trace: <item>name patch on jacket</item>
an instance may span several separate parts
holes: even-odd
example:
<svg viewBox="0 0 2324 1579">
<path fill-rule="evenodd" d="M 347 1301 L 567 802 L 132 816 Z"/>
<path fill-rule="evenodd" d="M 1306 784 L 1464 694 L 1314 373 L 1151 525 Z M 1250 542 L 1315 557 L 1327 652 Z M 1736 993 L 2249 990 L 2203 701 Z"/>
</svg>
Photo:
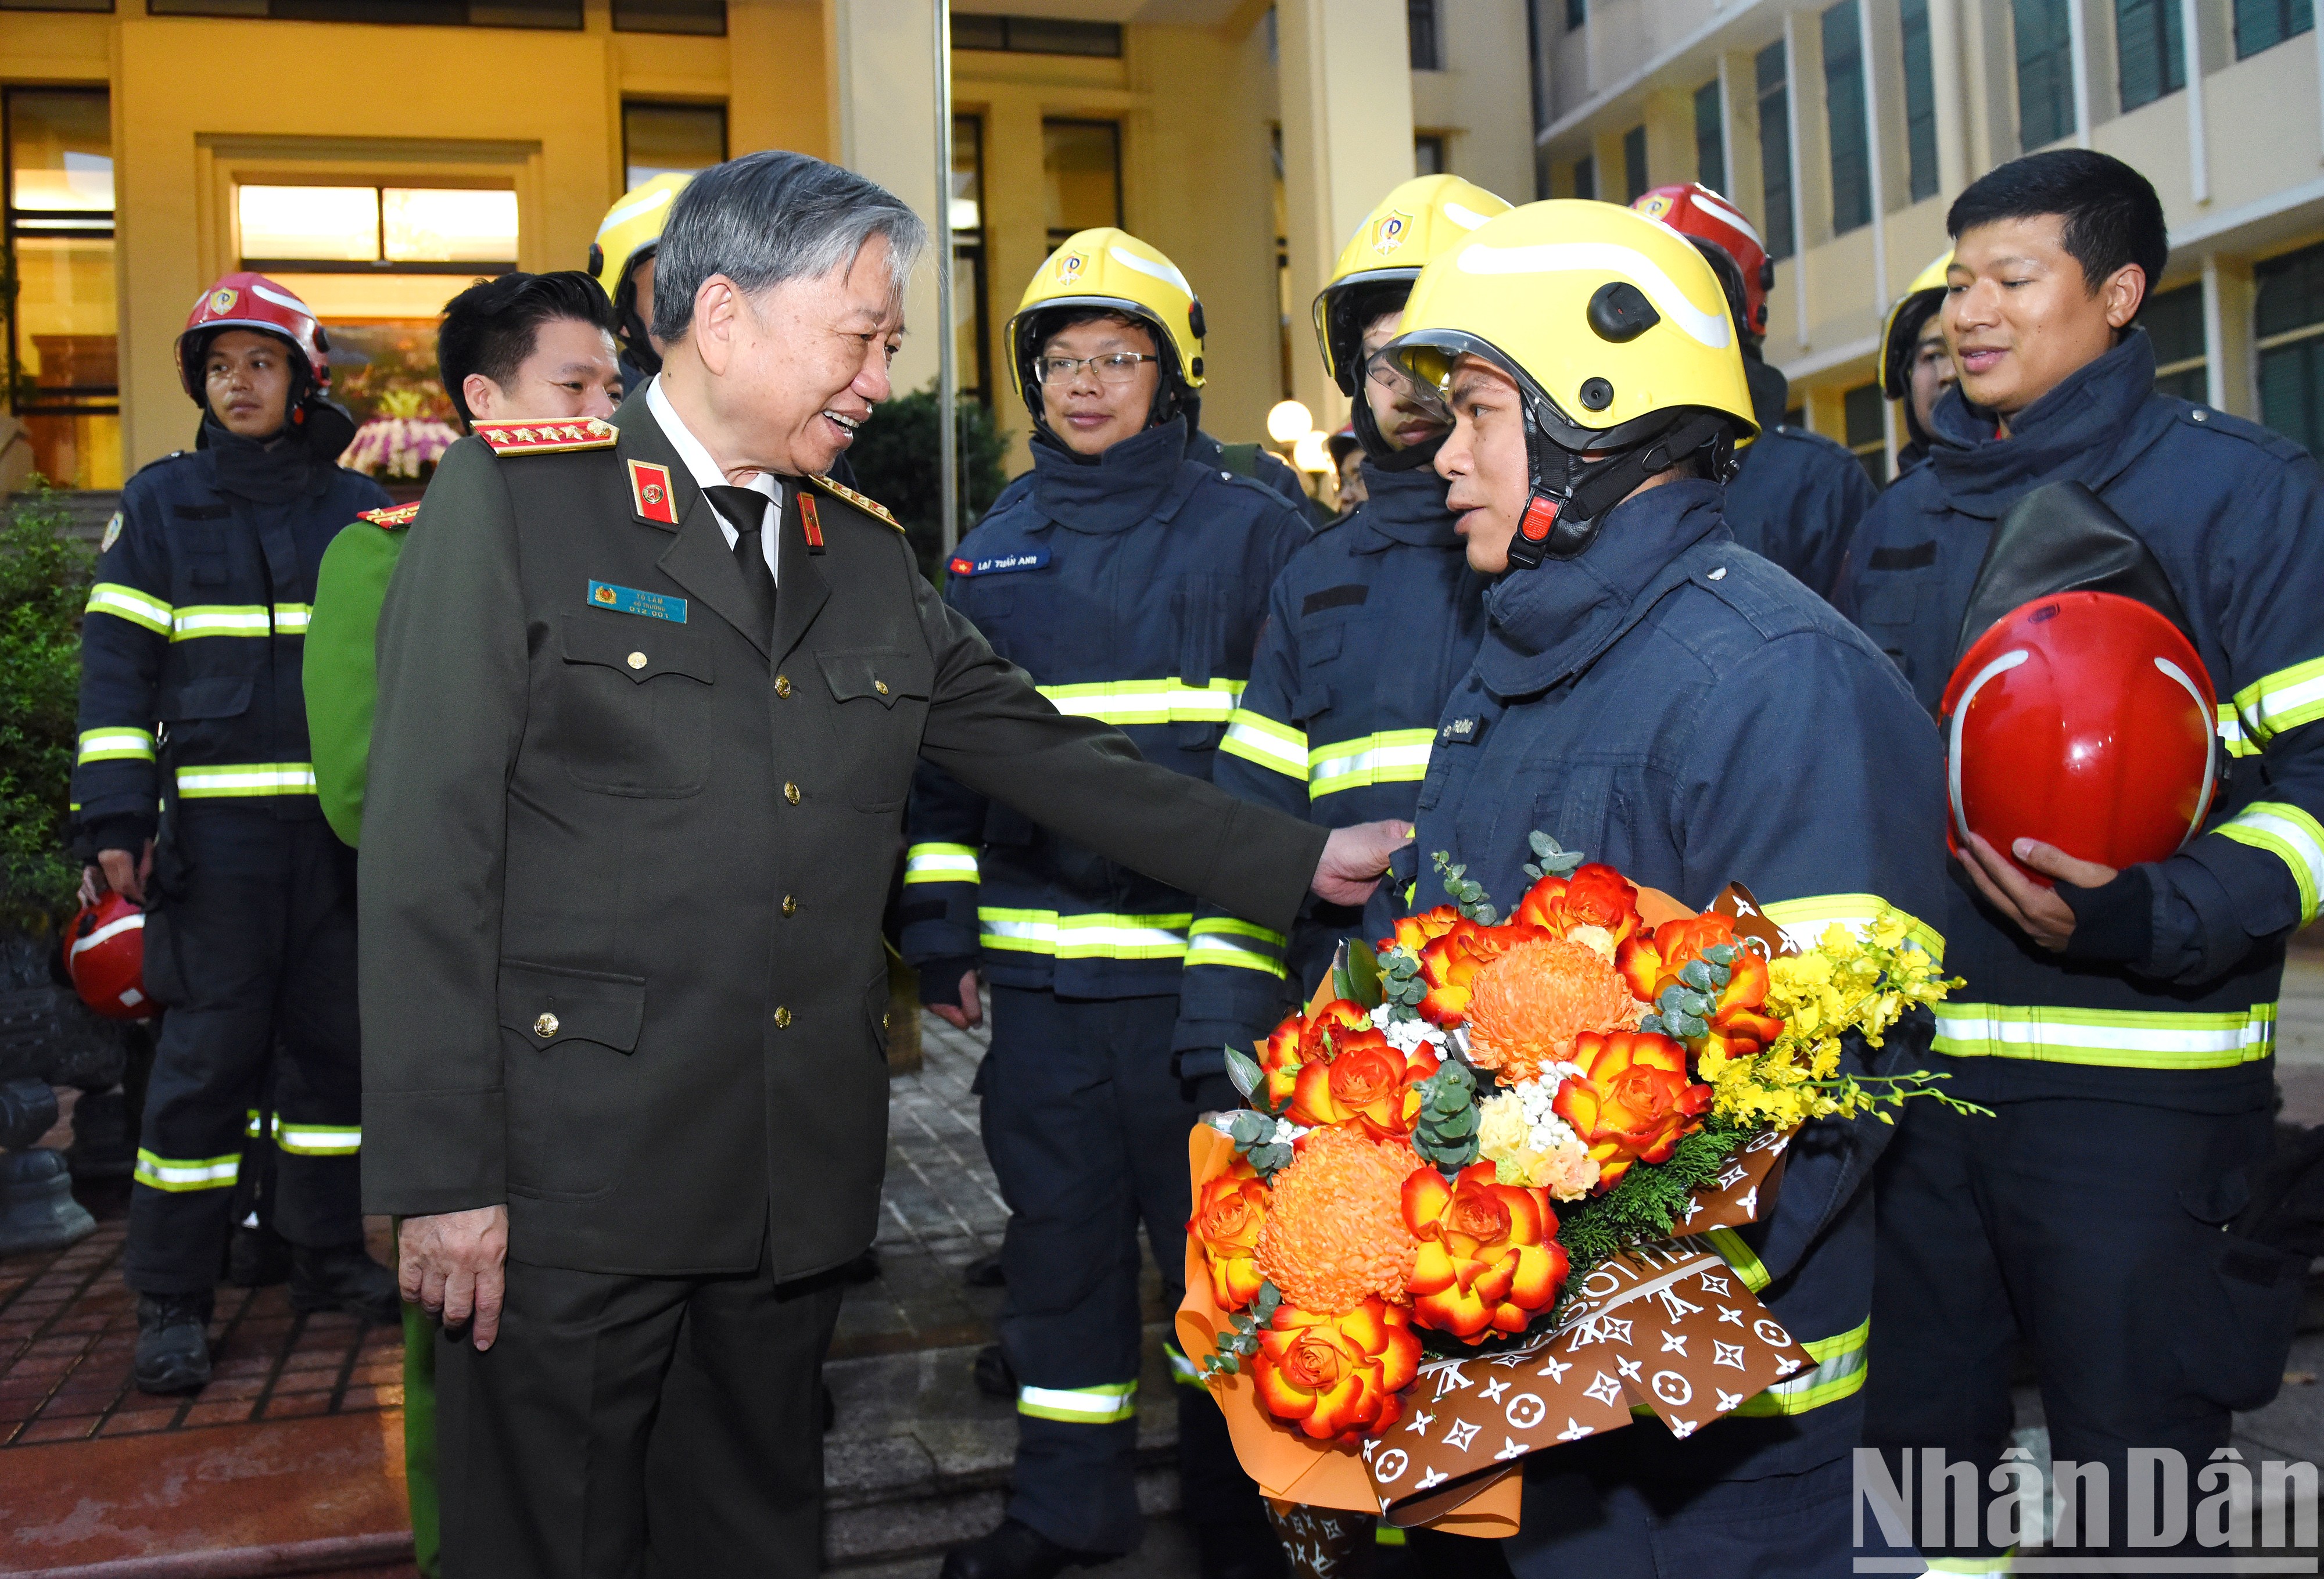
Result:
<svg viewBox="0 0 2324 1579">
<path fill-rule="evenodd" d="M 1481 716 L 1466 716 L 1448 720 L 1441 725 L 1438 737 L 1440 744 L 1471 744 L 1482 739 L 1490 720 Z"/>
<path fill-rule="evenodd" d="M 1307 595 L 1303 602 L 1302 614 L 1311 614 L 1332 608 L 1363 605 L 1368 600 L 1369 587 L 1362 584 L 1351 584 L 1322 590 Z"/>
<path fill-rule="evenodd" d="M 591 580 L 588 584 L 588 597 L 592 605 L 617 612 L 681 623 L 687 622 L 687 599 Z"/>
<path fill-rule="evenodd" d="M 955 576 L 973 577 L 986 574 L 1035 569 L 1046 567 L 1051 557 L 1047 549 L 1035 549 L 1010 554 L 991 556 L 973 559 L 957 555 L 949 563 L 949 571 Z"/>
<path fill-rule="evenodd" d="M 1870 555 L 1868 568 L 1877 571 L 1904 570 L 1925 568 L 1936 564 L 1937 546 L 1936 541 L 1932 540 L 1904 548 L 1877 548 Z"/>
</svg>

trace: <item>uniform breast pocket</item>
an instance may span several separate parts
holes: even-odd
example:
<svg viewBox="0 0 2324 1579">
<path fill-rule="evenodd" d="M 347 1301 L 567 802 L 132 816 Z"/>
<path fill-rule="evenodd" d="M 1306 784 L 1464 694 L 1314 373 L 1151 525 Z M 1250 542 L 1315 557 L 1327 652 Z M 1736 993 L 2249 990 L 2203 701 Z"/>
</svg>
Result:
<svg viewBox="0 0 2324 1579">
<path fill-rule="evenodd" d="M 562 666 L 553 681 L 550 749 L 576 784 L 599 793 L 645 798 L 679 798 L 698 793 L 705 785 L 716 726 L 714 655 L 706 637 L 676 623 L 595 611 L 567 612 L 559 634 Z"/>
<path fill-rule="evenodd" d="M 508 1143 L 506 1180 L 512 1194 L 565 1201 L 594 1198 L 611 1187 L 611 1160 L 626 1150 L 616 1142 L 641 1112 L 637 1052 L 646 1008 L 647 984 L 643 977 L 570 969 L 503 958 L 500 965 L 496 1008 L 502 1033 Z"/>
<path fill-rule="evenodd" d="M 879 648 L 818 652 L 816 658 L 833 698 L 834 761 L 839 763 L 851 802 L 859 811 L 884 813 L 900 809 L 907 798 L 924 729 L 933 675 L 926 655 L 916 657 L 901 649 Z"/>
<path fill-rule="evenodd" d="M 1913 677 L 1906 638 L 1920 608 L 1922 582 L 1918 576 L 1892 573 L 1867 577 L 1858 599 L 1859 622 L 1866 633 L 1897 664 L 1910 680 Z"/>
</svg>

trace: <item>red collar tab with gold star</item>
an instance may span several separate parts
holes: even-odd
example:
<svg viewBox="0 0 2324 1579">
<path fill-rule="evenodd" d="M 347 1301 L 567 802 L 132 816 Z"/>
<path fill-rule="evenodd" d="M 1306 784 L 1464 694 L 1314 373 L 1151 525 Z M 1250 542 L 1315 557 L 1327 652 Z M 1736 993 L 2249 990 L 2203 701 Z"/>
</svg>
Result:
<svg viewBox="0 0 2324 1579">
<path fill-rule="evenodd" d="M 676 525 L 678 517 L 669 468 L 657 464 L 631 459 L 627 465 L 636 515 L 641 520 L 663 525 Z"/>
<path fill-rule="evenodd" d="M 816 486 L 851 504 L 900 531 L 904 530 L 885 506 L 860 493 L 825 476 L 817 475 L 807 479 Z"/>
<path fill-rule="evenodd" d="M 421 508 L 419 502 L 382 508 L 359 512 L 358 519 L 389 531 L 400 530 L 410 525 Z"/>
<path fill-rule="evenodd" d="M 560 453 L 613 448 L 619 436 L 613 425 L 595 418 L 559 421 L 491 420 L 474 422 L 473 430 L 498 455 Z"/>
<path fill-rule="evenodd" d="M 802 531 L 807 551 L 811 556 L 818 556 L 826 552 L 816 501 L 812 495 L 802 490 L 798 498 Z"/>
</svg>

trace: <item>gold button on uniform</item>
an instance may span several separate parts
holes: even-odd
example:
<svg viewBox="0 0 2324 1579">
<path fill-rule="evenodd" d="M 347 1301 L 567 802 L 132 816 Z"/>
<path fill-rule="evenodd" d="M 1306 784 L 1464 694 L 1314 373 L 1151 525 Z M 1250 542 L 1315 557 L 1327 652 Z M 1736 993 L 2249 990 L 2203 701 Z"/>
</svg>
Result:
<svg viewBox="0 0 2324 1579">
<path fill-rule="evenodd" d="M 559 1030 L 559 1020 L 554 1013 L 544 1011 L 536 1018 L 532 1028 L 537 1035 L 544 1039 L 553 1038 Z"/>
<path fill-rule="evenodd" d="M 781 698 L 787 698 L 790 696 L 792 688 L 787 675 L 778 674 L 774 681 L 775 694 Z"/>
<path fill-rule="evenodd" d="M 792 1021 L 791 1012 L 787 1007 L 779 1006 L 775 1010 L 773 1017 L 776 1026 L 779 1029 L 788 1029 Z"/>
<path fill-rule="evenodd" d="M 801 792 L 798 786 L 794 782 L 787 782 L 783 789 L 784 799 L 794 807 L 801 802 Z"/>
<path fill-rule="evenodd" d="M 890 692 L 890 687 L 883 681 L 875 680 L 875 689 L 879 695 L 887 696 Z"/>
<path fill-rule="evenodd" d="M 890 1030 L 892 1018 L 892 1011 L 883 1012 L 881 1023 L 882 1031 L 886 1032 Z"/>
<path fill-rule="evenodd" d="M 781 913 L 787 917 L 795 915 L 798 907 L 795 897 L 786 894 L 781 902 Z"/>
<path fill-rule="evenodd" d="M 641 651 L 633 651 L 628 656 L 626 664 L 633 669 L 640 669 L 646 666 L 649 660 L 646 654 Z"/>
</svg>

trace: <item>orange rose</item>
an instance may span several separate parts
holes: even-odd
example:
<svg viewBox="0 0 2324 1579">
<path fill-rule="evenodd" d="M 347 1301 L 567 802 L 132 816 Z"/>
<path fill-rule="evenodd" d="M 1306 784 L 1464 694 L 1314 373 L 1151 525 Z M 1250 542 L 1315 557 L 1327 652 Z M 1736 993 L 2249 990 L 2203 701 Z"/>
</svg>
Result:
<svg viewBox="0 0 2324 1579">
<path fill-rule="evenodd" d="M 1416 1379 L 1421 1356 L 1421 1343 L 1410 1325 L 1410 1314 L 1375 1297 L 1346 1315 L 1322 1316 L 1285 1305 L 1259 1336 L 1260 1347 L 1250 1366 L 1258 1396 L 1272 1416 L 1294 1424 L 1308 1437 L 1323 1442 L 1386 1429 L 1400 1417 L 1397 1393 Z"/>
<path fill-rule="evenodd" d="M 1354 1121 L 1377 1140 L 1409 1135 L 1422 1106 L 1418 1083 L 1436 1072 L 1442 1061 L 1425 1047 L 1402 1055 L 1390 1046 L 1383 1033 L 1366 1023 L 1361 1030 L 1342 1030 L 1333 1038 L 1333 1053 L 1300 1066 L 1287 1117 L 1295 1123 L 1317 1128 Z"/>
<path fill-rule="evenodd" d="M 1336 1047 L 1346 1035 L 1373 1030 L 1369 1012 L 1353 1002 L 1336 999 L 1318 1008 L 1313 1015 L 1296 1013 L 1286 1019 L 1259 1047 L 1259 1065 L 1266 1080 L 1266 1094 L 1270 1110 L 1278 1112 L 1292 1099 L 1302 1067 L 1324 1057 L 1327 1048 Z"/>
<path fill-rule="evenodd" d="M 1680 972 L 1717 946 L 1736 947 L 1728 984 L 1720 993 L 1709 1020 L 1709 1046 L 1732 1057 L 1748 1057 L 1769 1047 L 1784 1030 L 1784 1022 L 1761 1012 L 1770 983 L 1766 960 L 1749 946 L 1739 944 L 1728 919 L 1713 912 L 1671 922 L 1621 944 L 1616 961 L 1631 991 L 1642 1001 L 1654 1004 L 1666 989 L 1679 983 Z"/>
<path fill-rule="evenodd" d="M 1451 1185 L 1433 1167 L 1417 1169 L 1407 1177 L 1402 1194 L 1403 1214 L 1419 1246 L 1409 1283 L 1416 1319 L 1473 1344 L 1488 1332 L 1523 1333 L 1531 1317 L 1553 1305 L 1570 1269 L 1567 1254 L 1554 1240 L 1557 1220 L 1544 1191 L 1497 1183 L 1496 1165 L 1488 1159 L 1464 1168 Z"/>
<path fill-rule="evenodd" d="M 1457 1026 L 1465 1020 L 1475 977 L 1482 968 L 1520 943 L 1552 936 L 1539 927 L 1510 924 L 1485 927 L 1462 918 L 1425 946 L 1420 955 L 1420 973 L 1429 990 L 1416 1009 L 1421 1017 L 1441 1027 Z"/>
<path fill-rule="evenodd" d="M 1454 906 L 1443 905 L 1416 915 L 1402 918 L 1395 922 L 1393 937 L 1379 940 L 1378 948 L 1382 953 L 1397 946 L 1406 947 L 1417 956 L 1427 943 L 1451 930 L 1462 919 Z"/>
<path fill-rule="evenodd" d="M 1214 1177 L 1204 1186 L 1186 1229 L 1203 1250 L 1217 1304 L 1225 1311 L 1241 1310 L 1254 1298 L 1265 1279 L 1252 1260 L 1268 1205 L 1268 1190 L 1247 1163 L 1238 1160 L 1229 1172 Z"/>
<path fill-rule="evenodd" d="M 1571 1058 L 1584 1073 L 1562 1084 L 1552 1107 L 1572 1125 L 1600 1165 L 1599 1194 L 1611 1188 L 1635 1161 L 1665 1161 L 1679 1140 L 1696 1128 L 1696 1118 L 1710 1107 L 1713 1094 L 1708 1085 L 1689 1083 L 1686 1049 L 1676 1040 L 1654 1033 L 1628 1031 L 1602 1036 L 1586 1032 L 1575 1039 Z"/>
<path fill-rule="evenodd" d="M 1617 947 L 1646 928 L 1637 908 L 1637 891 L 1618 871 L 1604 863 L 1590 863 L 1580 866 L 1571 878 L 1545 875 L 1524 896 L 1511 919 L 1515 923 L 1540 927 L 1563 938 L 1583 928 L 1600 928 L 1607 936 L 1609 946 Z"/>
</svg>

